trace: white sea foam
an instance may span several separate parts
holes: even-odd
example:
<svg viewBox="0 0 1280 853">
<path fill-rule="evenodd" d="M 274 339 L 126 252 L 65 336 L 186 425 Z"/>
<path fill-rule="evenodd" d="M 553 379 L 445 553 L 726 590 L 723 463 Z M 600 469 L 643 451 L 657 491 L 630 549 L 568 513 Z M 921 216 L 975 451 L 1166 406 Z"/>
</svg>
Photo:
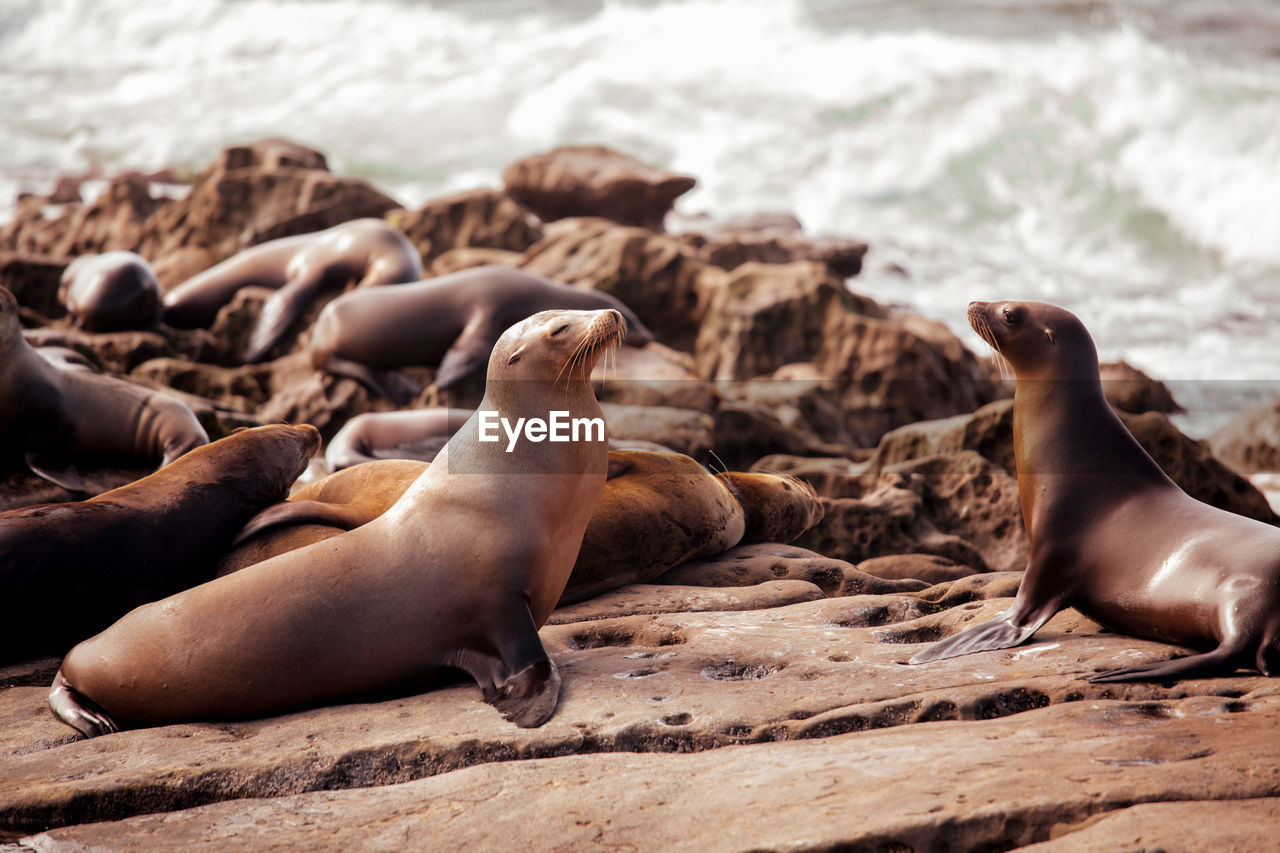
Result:
<svg viewBox="0 0 1280 853">
<path fill-rule="evenodd" d="M 799 0 L 526 3 L 507 0 L 423 4 L 382 0 L 192 0 L 9 0 L 0 11 L 0 108 L 12 119 L 0 124 L 0 193 L 40 187 L 61 171 L 200 166 L 220 145 L 274 133 L 324 148 L 336 169 L 367 176 L 410 205 L 458 188 L 498 183 L 501 168 L 517 156 L 567 142 L 603 142 L 700 179 L 680 208 L 726 215 L 768 209 L 794 211 L 810 230 L 865 238 L 874 246 L 858 288 L 944 320 L 981 350 L 964 328 L 964 305 L 971 299 L 1022 297 L 1057 301 L 1082 314 L 1104 351 L 1164 376 L 1210 380 L 1280 377 L 1280 205 L 1280 68 L 1263 54 L 1227 62 L 1154 39 L 1130 21 L 1158 13 L 1145 6 L 1096 26 L 1084 17 L 1064 30 L 1062 4 L 1020 4 L 965 28 L 940 25 L 936 3 L 827 5 Z M 889 261 L 907 268 L 910 279 L 880 272 Z"/>
</svg>

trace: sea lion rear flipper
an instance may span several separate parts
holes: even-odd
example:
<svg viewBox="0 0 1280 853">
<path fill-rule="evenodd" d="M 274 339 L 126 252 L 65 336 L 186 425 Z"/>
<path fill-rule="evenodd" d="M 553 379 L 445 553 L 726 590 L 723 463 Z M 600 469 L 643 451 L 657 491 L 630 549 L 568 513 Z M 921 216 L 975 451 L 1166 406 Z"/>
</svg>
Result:
<svg viewBox="0 0 1280 853">
<path fill-rule="evenodd" d="M 255 535 L 276 527 L 310 524 L 326 525 L 351 530 L 373 519 L 345 505 L 306 500 L 280 502 L 263 510 L 249 520 L 233 541 L 231 547 L 236 547 Z"/>
<path fill-rule="evenodd" d="M 37 475 L 69 491 L 88 494 L 89 489 L 77 467 L 68 455 L 46 451 L 30 451 L 24 456 L 28 466 Z"/>
<path fill-rule="evenodd" d="M 289 281 L 266 300 L 249 338 L 243 357 L 246 364 L 253 364 L 264 360 L 271 349 L 281 339 L 302 313 L 323 281 L 323 275 L 321 270 Z"/>
<path fill-rule="evenodd" d="M 1139 681 L 1162 681 L 1217 676 L 1228 674 L 1234 669 L 1232 662 L 1237 656 L 1235 652 L 1225 653 L 1221 647 L 1211 652 L 1147 664 L 1100 672 L 1086 678 L 1090 683 L 1101 683 Z"/>
<path fill-rule="evenodd" d="M 495 630 L 500 632 L 493 640 L 498 652 L 497 656 L 467 652 L 461 653 L 458 664 L 472 674 L 480 685 L 486 702 L 493 705 L 510 721 L 523 728 L 533 728 L 543 725 L 554 713 L 559 697 L 561 678 L 554 662 L 547 656 L 526 601 L 518 601 L 511 604 L 494 622 Z"/>
<path fill-rule="evenodd" d="M 935 644 L 909 659 L 909 664 L 919 664 L 984 651 L 996 650 L 1014 647 L 1029 639 L 1058 609 L 1054 608 L 1043 611 L 1041 615 L 1019 626 L 1014 622 L 1016 610 L 1012 609 L 996 619 L 967 629 Z"/>
<path fill-rule="evenodd" d="M 71 686 L 59 670 L 51 687 L 48 700 L 50 708 L 56 717 L 89 738 L 120 731 L 118 724 L 105 712 Z"/>
<path fill-rule="evenodd" d="M 467 325 L 452 344 L 443 357 L 434 378 L 434 384 L 438 390 L 444 391 L 476 372 L 483 369 L 488 364 L 492 350 L 501 330 L 491 329 L 489 323 L 473 321 Z"/>
</svg>

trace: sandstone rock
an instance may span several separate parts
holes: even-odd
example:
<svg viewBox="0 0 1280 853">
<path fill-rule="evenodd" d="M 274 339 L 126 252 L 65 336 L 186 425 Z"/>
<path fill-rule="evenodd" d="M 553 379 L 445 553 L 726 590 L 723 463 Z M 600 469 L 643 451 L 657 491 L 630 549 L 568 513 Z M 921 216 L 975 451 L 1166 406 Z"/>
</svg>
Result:
<svg viewBox="0 0 1280 853">
<path fill-rule="evenodd" d="M 256 365 L 237 367 L 223 367 L 175 358 L 155 358 L 142 363 L 131 371 L 130 378 L 145 384 L 164 387 L 216 403 L 227 409 L 243 412 L 252 411 L 271 397 L 270 365 Z"/>
<path fill-rule="evenodd" d="M 861 271 L 863 258 L 868 248 L 866 243 L 854 240 L 828 237 L 807 237 L 799 232 L 798 223 L 792 220 L 777 228 L 764 223 L 764 227 L 735 228 L 731 226 L 706 230 L 686 231 L 678 236 L 697 250 L 698 256 L 711 265 L 731 271 L 748 262 L 785 264 L 797 261 L 816 261 L 826 264 L 835 275 L 845 278 L 855 276 Z"/>
<path fill-rule="evenodd" d="M 1019 848 L 1025 853 L 1109 853 L 1118 850 L 1221 850 L 1246 851 L 1263 849 L 1275 840 L 1263 836 L 1280 823 L 1280 797 L 1267 796 L 1247 799 L 1199 800 L 1162 803 L 1143 803 L 1087 817 L 1077 823 L 1059 824 L 1051 828 L 1048 841 Z"/>
<path fill-rule="evenodd" d="M 511 164 L 504 170 L 503 181 L 507 192 L 547 221 L 580 216 L 597 216 L 623 224 L 661 230 L 675 199 L 695 186 L 695 178 L 667 172 L 602 146 L 563 146 L 550 151 L 525 157 Z"/>
<path fill-rule="evenodd" d="M 181 249 L 206 249 L 216 263 L 246 246 L 305 227 L 314 231 L 361 217 L 380 217 L 401 205 L 360 179 L 339 177 L 327 172 L 322 154 L 276 139 L 226 149 L 198 175 L 188 195 L 149 216 L 135 250 L 149 259 L 157 259 Z M 316 213 L 299 225 L 298 216 Z M 173 284 L 162 277 L 162 284 Z"/>
<path fill-rule="evenodd" d="M 521 254 L 542 237 L 541 226 L 531 212 L 508 194 L 494 189 L 477 189 L 430 201 L 414 211 L 396 211 L 388 217 L 390 222 L 405 233 L 420 251 L 424 268 L 429 267 L 433 261 L 451 250 L 467 248 L 502 250 Z"/>
<path fill-rule="evenodd" d="M 269 363 L 269 381 L 270 399 L 256 410 L 255 415 L 265 423 L 310 423 L 319 429 L 325 441 L 329 440 L 348 419 L 367 411 L 386 411 L 393 407 L 388 401 L 373 396 L 359 383 L 352 379 L 340 378 L 313 370 L 306 352 L 298 352 Z"/>
<path fill-rule="evenodd" d="M 140 243 L 146 222 L 151 216 L 171 203 L 168 199 L 151 197 L 149 181 L 145 176 L 132 172 L 119 175 L 112 179 L 101 195 L 90 204 L 78 208 L 68 216 L 63 237 L 50 249 L 53 255 L 70 256 L 116 250 L 135 250 Z"/>
<path fill-rule="evenodd" d="M 521 846 L 565 834 L 603 791 L 622 810 L 596 816 L 593 831 L 635 823 L 641 836 L 615 836 L 648 849 L 678 841 L 661 834 L 690 790 L 697 790 L 697 824 L 680 828 L 678 839 L 720 843 L 747 819 L 751 848 L 826 831 L 832 839 L 904 838 L 921 850 L 959 839 L 995 847 L 1047 838 L 1050 827 L 1141 800 L 1259 796 L 1274 790 L 1280 701 L 1266 678 L 1238 677 L 1180 683 L 1090 685 L 1079 677 L 1118 661 L 1168 656 L 1171 647 L 1102 633 L 1070 611 L 1054 617 L 1028 646 L 912 667 L 901 664 L 930 634 L 996 615 L 1009 599 L 969 601 L 934 614 L 907 595 L 824 599 L 761 610 L 624 616 L 545 627 L 541 633 L 565 680 L 557 714 L 541 729 L 516 729 L 482 703 L 473 684 L 369 703 L 315 709 L 258 721 L 176 725 L 68 743 L 66 728 L 46 713 L 44 687 L 12 687 L 0 693 L 0 826 L 13 833 L 227 802 L 189 814 L 151 815 L 126 826 L 55 830 L 40 844 L 89 839 L 104 849 L 136 847 L 142 830 L 149 850 L 204 843 L 256 847 L 272 832 L 284 848 L 316 844 L 304 816 L 319 816 L 329 847 L 342 826 L 360 830 L 339 846 L 370 846 L 374 827 L 413 816 L 394 836 L 403 846 L 406 827 L 451 817 L 449 829 L 435 827 L 428 846 Z M 403 803 L 379 802 L 376 818 L 360 816 L 358 798 L 398 796 L 393 784 L 430 777 L 409 787 Z M 834 774 L 857 773 L 837 784 L 832 814 L 815 807 Z M 520 793 L 535 795 L 533 811 L 508 825 Z M 637 807 L 637 795 L 668 803 L 660 819 Z M 595 766 L 609 772 L 582 787 L 576 768 Z M 494 791 L 466 788 L 476 777 L 496 780 Z M 467 833 L 502 822 L 502 838 Z M 279 801 L 275 797 L 325 789 L 356 788 Z M 701 756 L 635 755 L 704 750 Z M 554 791 L 567 791 L 572 803 L 556 804 Z M 326 802 L 347 803 L 329 815 Z"/>
<path fill-rule="evenodd" d="M 1240 414 L 1209 436 L 1208 443 L 1213 452 L 1235 470 L 1244 474 L 1280 470 L 1280 398 Z"/>
<path fill-rule="evenodd" d="M 876 445 L 878 418 L 870 425 L 844 409 L 842 402 L 846 383 L 821 377 L 812 363 L 799 363 L 783 366 L 772 374 L 754 380 L 717 382 L 717 387 L 725 396 L 764 408 L 788 429 L 810 435 L 821 441 L 842 448 L 836 452 L 843 455 L 860 448 Z M 776 450 L 782 453 L 784 445 L 779 445 Z"/>
<path fill-rule="evenodd" d="M 743 587 L 723 587 L 708 589 L 705 585 L 685 587 L 670 585 L 636 584 L 624 586 L 582 602 L 560 606 L 553 613 L 548 624 L 558 625 L 607 619 L 626 615 L 689 612 L 758 610 L 824 598 L 824 592 L 812 582 L 791 579 L 766 581 Z"/>
<path fill-rule="evenodd" d="M 714 421 L 710 416 L 700 412 L 672 407 L 623 405 L 607 403 L 601 405 L 611 439 L 650 441 L 701 460 L 707 458 L 707 451 L 714 446 Z"/>
<path fill-rule="evenodd" d="M 692 357 L 656 342 L 641 347 L 620 347 L 609 359 L 601 359 L 593 370 L 592 381 L 598 401 L 623 405 L 672 407 L 712 413 L 720 406 L 721 395 L 713 384 L 698 377 L 692 370 Z"/>
<path fill-rule="evenodd" d="M 885 579 L 866 573 L 847 562 L 830 558 L 802 548 L 776 543 L 756 543 L 736 547 L 715 556 L 687 562 L 658 577 L 653 583 L 697 587 L 746 587 L 778 580 L 801 580 L 816 586 L 827 596 L 876 595 L 917 591 L 923 584 L 913 580 Z"/>
<path fill-rule="evenodd" d="M 887 433 L 881 438 L 868 466 L 869 472 L 874 473 L 894 464 L 931 455 L 954 453 L 966 450 L 976 451 L 1008 472 L 1015 473 L 1016 467 L 1012 441 L 1012 400 L 1001 400 L 984 405 L 973 413 L 905 425 Z"/>
<path fill-rule="evenodd" d="M 34 311 L 45 318 L 54 319 L 64 316 L 66 312 L 58 298 L 59 283 L 63 271 L 70 262 L 70 258 L 19 254 L 4 251 L 0 256 L 0 285 L 9 290 L 21 306 Z"/>
<path fill-rule="evenodd" d="M 523 254 L 502 249 L 465 247 L 456 249 L 450 249 L 432 260 L 427 270 L 428 277 L 440 276 L 482 266 L 505 266 L 514 268 L 520 266 L 524 258 Z"/>
<path fill-rule="evenodd" d="M 776 451 L 799 455 L 829 456 L 843 451 L 841 446 L 822 441 L 802 421 L 787 425 L 762 406 L 740 401 L 725 401 L 716 410 L 714 416 L 714 452 L 717 459 L 731 470 L 745 470 L 762 457 Z"/>
<path fill-rule="evenodd" d="M 600 219 L 568 219 L 547 227 L 546 236 L 527 251 L 522 267 L 529 272 L 569 284 L 588 287 L 612 294 L 632 309 L 663 343 L 681 350 L 691 350 L 709 299 L 709 291 L 718 281 L 719 271 L 704 275 L 710 269 L 675 238 L 641 228 L 625 227 Z"/>
<path fill-rule="evenodd" d="M 1185 411 L 1176 401 L 1167 385 L 1123 361 L 1103 363 L 1099 367 L 1105 398 L 1116 409 L 1135 414 L 1150 411 L 1173 413 Z"/>
<path fill-rule="evenodd" d="M 917 579 L 930 584 L 938 584 L 974 575 L 976 570 L 945 558 L 926 554 L 901 554 L 879 557 L 862 561 L 857 568 L 867 574 L 885 579 Z"/>
</svg>

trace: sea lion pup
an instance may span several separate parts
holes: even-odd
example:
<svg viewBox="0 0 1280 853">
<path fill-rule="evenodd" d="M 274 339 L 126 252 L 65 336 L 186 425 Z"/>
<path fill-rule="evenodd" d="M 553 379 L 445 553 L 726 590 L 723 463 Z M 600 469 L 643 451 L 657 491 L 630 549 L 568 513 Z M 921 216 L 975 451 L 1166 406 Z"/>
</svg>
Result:
<svg viewBox="0 0 1280 853">
<path fill-rule="evenodd" d="M 1012 365 L 1017 381 L 1014 408 L 1014 446 L 1022 512 L 1030 544 L 1030 558 L 1013 606 L 998 619 L 967 629 L 913 656 L 913 664 L 979 651 L 1008 648 L 1023 642 L 1059 610 L 1072 606 L 1113 631 L 1211 651 L 1185 657 L 1098 673 L 1090 682 L 1155 681 L 1226 674 L 1249 664 L 1270 676 L 1280 627 L 1280 529 L 1201 503 L 1178 488 L 1128 432 L 1103 398 L 1096 348 L 1085 326 L 1067 310 L 1041 303 L 974 303 L 969 306 L 969 324 Z"/>
<path fill-rule="evenodd" d="M 0 436 L 6 449 L 23 454 L 31 471 L 68 490 L 86 493 L 87 487 L 73 460 L 73 454 L 126 454 L 161 460 L 162 467 L 189 450 L 208 443 L 208 435 L 188 406 L 171 396 L 116 378 L 81 369 L 62 368 L 40 355 L 21 335 L 17 302 L 8 290 L 0 287 Z"/>
<path fill-rule="evenodd" d="M 406 366 L 439 366 L 433 381 L 437 390 L 445 391 L 484 366 L 496 340 L 506 327 L 536 312 L 551 309 L 612 309 L 621 312 L 628 326 L 626 345 L 645 346 L 653 337 L 628 307 L 607 293 L 566 285 L 508 267 L 488 266 L 469 269 L 405 286 L 350 292 L 328 303 L 315 322 L 309 346 L 312 363 L 317 369 L 352 378 L 401 405 L 409 397 L 389 371 Z"/>
<path fill-rule="evenodd" d="M 0 601 L 6 602 L 6 617 L 0 621 L 0 661 L 8 662 L 43 654 L 63 654 L 76 642 L 101 630 L 135 607 L 212 578 L 217 558 L 247 520 L 264 507 L 283 499 L 321 441 L 315 427 L 278 425 L 245 430 L 191 451 L 156 473 L 83 502 L 38 505 L 0 513 Z"/>
<path fill-rule="evenodd" d="M 90 332 L 112 332 L 150 328 L 160 318 L 162 293 L 160 286 L 153 271 L 145 259 L 131 251 L 113 251 L 100 254 L 82 255 L 71 262 L 64 270 L 60 280 L 58 299 L 66 309 L 73 325 Z"/>
<path fill-rule="evenodd" d="M 416 281 L 422 278 L 421 258 L 405 234 L 381 219 L 367 218 L 349 221 L 319 232 L 274 240 L 244 250 L 175 287 L 164 296 L 164 322 L 178 328 L 210 327 L 220 308 L 228 303 L 239 289 L 249 285 L 277 290 L 263 306 L 243 356 L 247 364 L 261 361 L 324 287 L 339 287 L 358 279 L 357 288 Z"/>
<path fill-rule="evenodd" d="M 601 353 L 621 343 L 626 323 L 617 311 L 539 313 L 506 331 L 493 350 L 482 406 L 429 468 L 386 513 L 363 527 L 136 609 L 107 630 L 71 649 L 54 681 L 49 703 L 59 718 L 91 737 L 126 726 L 260 716 L 392 690 L 424 689 L 445 666 L 465 670 L 479 682 L 486 700 L 523 728 L 541 725 L 553 714 L 561 679 L 536 633 L 559 599 L 605 481 L 607 460 L 604 422 L 588 378 Z M 557 441 L 555 426 L 538 434 L 534 418 L 545 428 L 563 413 L 599 426 L 574 440 Z M 516 440 L 487 441 L 489 419 L 516 426 Z"/>
</svg>

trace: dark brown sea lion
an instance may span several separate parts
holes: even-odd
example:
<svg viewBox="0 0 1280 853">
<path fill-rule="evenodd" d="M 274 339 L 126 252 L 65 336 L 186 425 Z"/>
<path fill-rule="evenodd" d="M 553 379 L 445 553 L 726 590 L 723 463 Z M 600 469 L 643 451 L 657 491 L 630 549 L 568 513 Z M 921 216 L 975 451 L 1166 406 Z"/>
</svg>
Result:
<svg viewBox="0 0 1280 853">
<path fill-rule="evenodd" d="M 33 472 L 69 490 L 83 492 L 87 489 L 72 457 L 76 454 L 126 454 L 161 460 L 164 466 L 192 448 L 208 443 L 208 436 L 189 407 L 171 396 L 120 379 L 80 369 L 60 368 L 31 347 L 21 335 L 17 303 L 9 291 L 0 287 L 0 439 L 6 451 L 20 452 Z"/>
<path fill-rule="evenodd" d="M 78 641 L 101 630 L 134 607 L 212 578 L 217 558 L 247 520 L 264 507 L 283 499 L 319 444 L 319 433 L 311 426 L 280 426 L 248 429 L 188 453 L 154 474 L 83 502 L 38 505 L 0 513 L 0 600 L 6 603 L 4 620 L 0 620 L 0 661 L 7 662 L 43 654 L 62 654 Z"/>
<path fill-rule="evenodd" d="M 1095 674 L 1089 681 L 1156 681 L 1226 674 L 1249 665 L 1270 676 L 1280 635 L 1280 529 L 1196 501 L 1176 486 L 1126 430 L 1103 397 L 1096 348 L 1085 326 L 1066 310 L 1041 303 L 971 303 L 969 324 L 1011 364 L 1017 379 L 1014 409 L 1014 444 L 1022 512 L 1030 543 L 1030 558 L 1013 607 L 996 620 L 969 628 L 918 653 L 910 663 L 921 663 L 979 651 L 1008 648 L 1023 642 L 1060 609 L 1072 606 L 1113 631 L 1203 649 L 1204 653 Z"/>
<path fill-rule="evenodd" d="M 607 455 L 603 419 L 588 378 L 595 361 L 625 335 L 625 321 L 617 311 L 558 311 L 536 314 L 506 331 L 493 349 L 483 404 L 432 465 L 385 514 L 360 528 L 136 609 L 107 630 L 71 650 L 54 682 L 49 701 L 58 717 L 89 736 L 134 726 L 191 720 L 252 717 L 388 691 L 425 688 L 446 668 L 464 669 L 480 684 L 485 698 L 519 726 L 539 726 L 551 717 L 558 700 L 560 677 L 536 633 L 559 599 L 606 479 Z M 566 442 L 533 427 L 534 419 L 554 425 L 557 411 L 600 427 Z M 486 417 L 523 425 L 524 440 L 509 444 L 486 441 Z"/>
<path fill-rule="evenodd" d="M 310 343 L 311 360 L 316 368 L 352 378 L 400 404 L 407 398 L 387 371 L 414 365 L 439 366 L 433 382 L 438 390 L 444 391 L 484 367 L 496 340 L 508 326 L 536 312 L 552 309 L 611 309 L 619 311 L 628 323 L 627 345 L 643 346 L 654 338 L 629 308 L 609 294 L 562 284 L 509 267 L 487 266 L 464 270 L 410 285 L 350 292 L 330 302 L 317 318 Z"/>
<path fill-rule="evenodd" d="M 249 364 L 262 360 L 324 287 L 338 287 L 355 280 L 358 288 L 415 281 L 422 277 L 421 258 L 405 234 L 378 218 L 356 219 L 316 233 L 278 239 L 245 250 L 177 286 L 164 296 L 164 322 L 179 328 L 209 327 L 219 311 L 240 288 L 251 285 L 277 290 L 264 305 L 243 357 Z"/>
<path fill-rule="evenodd" d="M 161 289 L 154 273 L 145 259 L 133 252 L 115 251 L 99 254 L 83 255 L 72 261 L 63 272 L 57 297 L 66 309 L 73 325 L 91 332 L 109 332 L 142 329 L 153 326 L 159 318 L 161 310 Z"/>
</svg>

